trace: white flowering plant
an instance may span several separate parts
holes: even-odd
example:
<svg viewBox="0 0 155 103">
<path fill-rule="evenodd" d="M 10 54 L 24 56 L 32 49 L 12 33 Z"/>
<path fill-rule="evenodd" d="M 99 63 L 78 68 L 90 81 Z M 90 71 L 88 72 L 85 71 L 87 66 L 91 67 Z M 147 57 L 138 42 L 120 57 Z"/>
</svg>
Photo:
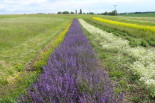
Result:
<svg viewBox="0 0 155 103">
<path fill-rule="evenodd" d="M 135 74 L 141 75 L 139 80 L 143 82 L 146 86 L 146 88 L 150 90 L 150 93 L 152 97 L 155 97 L 155 49 L 150 48 L 152 49 L 141 47 L 130 47 L 129 42 L 129 41 L 116 36 L 111 33 L 106 32 L 94 26 L 89 24 L 82 19 L 79 19 L 79 21 L 84 28 L 91 34 L 96 38 L 93 39 L 101 39 L 102 37 L 102 42 L 100 42 L 100 44 L 104 50 L 121 53 L 121 54 L 125 54 L 130 56 L 135 59 L 134 63 L 131 63 L 129 66 L 130 69 L 135 72 Z"/>
</svg>

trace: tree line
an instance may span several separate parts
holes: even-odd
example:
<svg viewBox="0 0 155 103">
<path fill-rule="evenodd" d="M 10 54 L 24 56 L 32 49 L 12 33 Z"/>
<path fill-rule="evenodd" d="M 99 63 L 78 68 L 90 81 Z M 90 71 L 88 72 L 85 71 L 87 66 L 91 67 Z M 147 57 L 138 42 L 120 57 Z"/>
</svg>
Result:
<svg viewBox="0 0 155 103">
<path fill-rule="evenodd" d="M 66 11 L 61 12 L 63 11 L 60 11 L 56 13 L 58 14 L 93 14 L 91 15 L 96 14 L 94 12 L 84 13 L 82 12 L 82 8 L 81 10 L 80 8 L 79 13 L 76 9 L 75 12 L 71 11 L 72 12 Z M 118 15 L 117 11 L 116 10 L 112 10 L 114 11 L 110 12 L 98 13 L 98 15 Z"/>
<path fill-rule="evenodd" d="M 78 12 L 76 9 L 75 12 L 71 11 L 72 12 L 66 11 L 62 11 L 64 12 L 60 11 L 56 14 L 82 14 L 83 14 L 82 9 L 80 9 L 79 13 Z"/>
<path fill-rule="evenodd" d="M 155 11 L 149 11 L 145 12 L 132 12 L 124 13 L 120 13 L 121 15 L 128 14 L 146 14 L 151 13 L 155 13 Z"/>
</svg>

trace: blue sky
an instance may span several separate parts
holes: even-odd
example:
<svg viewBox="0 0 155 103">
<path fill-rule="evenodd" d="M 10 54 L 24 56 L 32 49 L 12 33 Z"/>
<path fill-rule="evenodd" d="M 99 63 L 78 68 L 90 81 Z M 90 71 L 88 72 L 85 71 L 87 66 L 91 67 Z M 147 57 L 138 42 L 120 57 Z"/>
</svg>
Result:
<svg viewBox="0 0 155 103">
<path fill-rule="evenodd" d="M 103 12 L 108 11 L 108 12 L 114 10 L 114 4 L 118 4 L 117 9 L 119 13 L 123 12 L 127 12 L 144 11 L 155 11 L 155 0 L 0 0 L 0 14 L 14 14 L 33 13 L 56 13 L 59 11 L 66 11 L 64 10 L 71 11 L 75 11 L 76 8 L 79 12 L 79 9 L 82 9 L 84 13 L 85 12 L 92 12 L 99 13 Z"/>
</svg>

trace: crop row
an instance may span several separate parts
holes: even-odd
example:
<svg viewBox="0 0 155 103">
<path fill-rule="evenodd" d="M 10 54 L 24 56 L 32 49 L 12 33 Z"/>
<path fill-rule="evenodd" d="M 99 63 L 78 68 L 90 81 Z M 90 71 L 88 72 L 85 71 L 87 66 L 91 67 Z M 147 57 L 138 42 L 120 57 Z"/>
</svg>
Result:
<svg viewBox="0 0 155 103">
<path fill-rule="evenodd" d="M 153 48 L 153 50 L 140 47 L 135 47 L 137 48 L 130 47 L 129 43 L 130 42 L 119 37 L 115 36 L 111 33 L 109 33 L 105 32 L 100 29 L 93 26 L 85 22 L 85 21 L 81 19 L 79 20 L 82 25 L 90 34 L 94 35 L 96 40 L 98 40 L 102 39 L 102 42 L 100 42 L 100 45 L 102 45 L 102 48 L 105 50 L 113 52 L 117 52 L 124 55 L 127 55 L 133 58 L 134 60 L 134 62 L 129 64 L 129 68 L 135 72 L 135 74 L 137 73 L 139 74 L 141 78 L 139 80 L 144 82 L 145 83 L 147 88 L 150 90 L 150 93 L 154 98 L 155 94 L 155 69 L 154 71 L 155 65 L 155 52 Z"/>
<path fill-rule="evenodd" d="M 114 25 L 100 22 L 92 19 L 85 19 L 85 21 L 96 27 L 97 27 L 103 30 L 104 31 L 111 33 L 112 33 L 117 36 L 121 37 L 128 40 L 130 45 L 130 46 L 135 47 L 139 46 L 140 45 L 144 47 L 149 47 L 149 45 L 151 46 L 155 46 L 155 43 L 152 37 L 154 35 L 152 34 L 141 31 L 130 28 L 119 26 Z M 146 36 L 148 37 L 145 37 Z"/>
<path fill-rule="evenodd" d="M 138 29 L 145 31 L 145 32 L 150 31 L 154 33 L 155 33 L 155 27 L 145 26 L 136 24 L 126 23 L 116 21 L 108 20 L 96 17 L 93 17 L 93 19 L 101 22 L 112 24 L 121 26 L 133 28 Z"/>
<path fill-rule="evenodd" d="M 54 103 L 89 103 L 87 102 L 96 103 L 114 103 L 123 102 L 123 94 L 119 95 L 118 96 L 115 92 L 115 87 L 114 85 L 105 73 L 103 67 L 99 66 L 98 62 L 95 57 L 95 53 L 94 53 L 90 44 L 88 40 L 84 34 L 77 19 L 73 19 L 73 21 L 69 30 L 68 31 L 66 36 L 64 40 L 60 45 L 60 47 L 56 49 L 55 50 L 49 58 L 46 66 L 43 66 L 43 72 L 39 77 L 36 83 L 35 83 L 27 89 L 27 94 L 19 97 L 18 102 L 22 102 L 47 103 L 51 102 Z"/>
</svg>

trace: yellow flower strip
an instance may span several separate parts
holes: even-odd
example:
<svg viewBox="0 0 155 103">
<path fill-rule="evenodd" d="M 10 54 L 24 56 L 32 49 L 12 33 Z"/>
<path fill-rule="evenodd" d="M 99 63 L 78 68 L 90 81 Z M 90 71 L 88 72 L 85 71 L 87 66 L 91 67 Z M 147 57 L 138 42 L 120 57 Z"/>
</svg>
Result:
<svg viewBox="0 0 155 103">
<path fill-rule="evenodd" d="M 155 27 L 146 26 L 134 24 L 129 23 L 125 23 L 116 21 L 108 20 L 96 17 L 94 17 L 91 19 L 98 20 L 96 21 L 107 23 L 121 26 L 133 28 L 146 31 L 150 31 L 154 33 L 155 33 Z"/>
<path fill-rule="evenodd" d="M 71 24 L 72 24 L 72 20 L 68 25 L 65 30 L 60 33 L 52 42 L 49 48 L 43 52 L 42 51 L 39 57 L 38 57 L 36 61 L 33 65 L 34 65 L 36 71 L 34 71 L 35 74 L 37 70 L 38 73 L 41 72 L 41 67 L 47 63 L 48 58 L 56 47 L 58 47 L 64 39 L 68 30 L 69 29 Z M 6 78 L 7 82 L 12 85 L 13 84 L 17 83 L 15 82 L 19 80 L 20 80 L 24 77 L 27 76 L 27 73 L 23 71 L 24 72 L 17 72 L 12 75 L 14 76 L 10 76 Z"/>
</svg>

